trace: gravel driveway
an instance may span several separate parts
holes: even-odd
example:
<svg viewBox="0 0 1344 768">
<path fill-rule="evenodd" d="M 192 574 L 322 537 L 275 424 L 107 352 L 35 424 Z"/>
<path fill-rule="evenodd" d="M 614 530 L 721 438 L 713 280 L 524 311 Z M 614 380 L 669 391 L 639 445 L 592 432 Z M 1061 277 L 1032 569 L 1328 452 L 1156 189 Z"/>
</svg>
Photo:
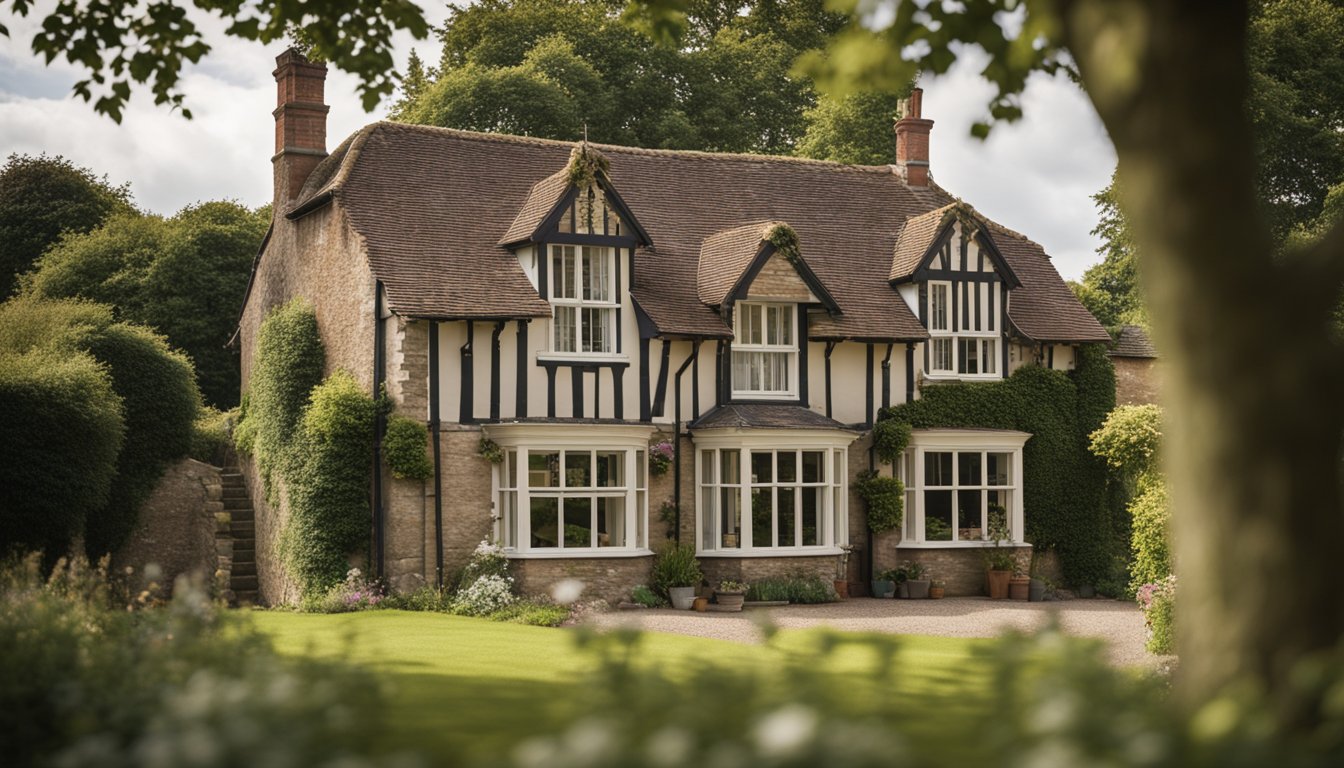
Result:
<svg viewBox="0 0 1344 768">
<path fill-rule="evenodd" d="M 748 643 L 762 642 L 756 623 L 763 614 L 778 627 L 798 629 L 822 626 L 840 630 L 957 637 L 993 637 L 1005 629 L 1031 630 L 1046 625 L 1052 612 L 1058 614 L 1062 628 L 1073 634 L 1106 640 L 1111 660 L 1119 666 L 1156 666 L 1162 659 L 1144 650 L 1145 628 L 1142 613 L 1134 603 L 1099 599 L 1033 603 L 990 599 L 981 597 L 934 600 L 902 600 L 859 598 L 833 604 L 750 608 L 741 613 L 700 613 L 667 609 L 617 611 L 589 616 L 598 627 L 633 626 L 649 631 L 689 635 Z"/>
</svg>

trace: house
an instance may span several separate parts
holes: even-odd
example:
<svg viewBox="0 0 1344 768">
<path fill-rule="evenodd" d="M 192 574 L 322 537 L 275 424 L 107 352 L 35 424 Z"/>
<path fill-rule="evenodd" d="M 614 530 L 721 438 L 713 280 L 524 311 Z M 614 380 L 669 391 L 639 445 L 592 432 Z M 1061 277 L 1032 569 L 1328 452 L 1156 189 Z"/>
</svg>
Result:
<svg viewBox="0 0 1344 768">
<path fill-rule="evenodd" d="M 326 153 L 322 68 L 289 51 L 278 58 L 274 224 L 256 264 L 238 330 L 245 382 L 249 377 L 261 322 L 270 309 L 298 295 L 314 304 L 329 368 L 350 370 L 372 393 L 384 386 L 399 412 L 429 425 L 436 476 L 427 483 L 374 476 L 372 569 L 400 591 L 435 582 L 461 566 L 481 539 L 503 542 L 522 590 L 539 591 L 563 576 L 583 579 L 592 595 L 613 598 L 648 580 L 653 551 L 669 538 L 695 545 L 708 578 L 754 578 L 802 571 L 862 581 L 865 559 L 844 557 L 849 547 L 865 548 L 880 569 L 911 548 L 947 549 L 947 556 L 976 564 L 992 512 L 1002 508 L 1014 544 L 1023 548 L 1022 433 L 972 430 L 916 432 L 903 474 L 910 481 L 905 530 L 869 540 L 862 506 L 851 493 L 857 474 L 875 465 L 869 433 L 880 408 L 919 397 L 920 389 L 951 381 L 991 381 L 1029 363 L 1069 370 L 1078 345 L 1110 339 L 1064 284 L 1039 245 L 988 220 L 932 182 L 927 158 L 930 129 L 916 89 L 896 126 L 895 164 L 868 168 L 800 159 L 604 146 L 389 123 L 368 125 Z M 284 574 L 268 557 L 285 511 L 267 509 L 252 468 L 246 468 L 257 505 L 262 599 L 279 600 L 287 593 Z M 668 441 L 675 458 L 661 475 L 649 451 Z M 496 465 L 480 455 L 483 437 L 500 448 Z"/>
<path fill-rule="evenodd" d="M 1108 352 L 1115 370 L 1116 382 L 1116 405 L 1158 404 L 1159 400 L 1160 380 L 1157 352 L 1144 328 L 1136 325 L 1125 325 L 1120 328 Z"/>
</svg>

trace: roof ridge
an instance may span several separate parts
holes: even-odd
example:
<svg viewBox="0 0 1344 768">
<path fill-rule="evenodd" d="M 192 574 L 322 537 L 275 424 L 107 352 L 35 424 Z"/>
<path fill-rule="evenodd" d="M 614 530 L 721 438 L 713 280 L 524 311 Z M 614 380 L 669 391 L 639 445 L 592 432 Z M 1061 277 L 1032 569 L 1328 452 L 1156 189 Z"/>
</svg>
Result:
<svg viewBox="0 0 1344 768">
<path fill-rule="evenodd" d="M 852 171 L 870 173 L 894 174 L 894 165 L 862 165 L 786 155 L 773 155 L 754 153 L 716 152 L 698 150 L 647 148 L 588 141 L 588 145 L 601 150 L 634 155 L 680 157 L 700 157 L 770 162 L 813 166 L 841 171 Z M 452 135 L 462 139 L 501 143 L 508 143 L 541 146 L 571 147 L 584 142 L 580 140 L 570 141 L 501 133 L 494 133 L 384 120 L 367 125 L 363 130 L 374 127 L 386 127 L 417 132 Z"/>
</svg>

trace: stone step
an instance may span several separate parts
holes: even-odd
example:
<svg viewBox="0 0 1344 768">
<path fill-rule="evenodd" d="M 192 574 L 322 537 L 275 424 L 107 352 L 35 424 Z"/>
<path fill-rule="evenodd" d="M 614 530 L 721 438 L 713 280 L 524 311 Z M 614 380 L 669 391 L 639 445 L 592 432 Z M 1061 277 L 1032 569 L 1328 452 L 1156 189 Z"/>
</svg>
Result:
<svg viewBox="0 0 1344 768">
<path fill-rule="evenodd" d="M 233 579 L 250 576 L 254 577 L 257 575 L 257 571 L 255 562 L 240 562 L 236 560 L 232 564 L 231 577 Z"/>
<path fill-rule="evenodd" d="M 242 539 L 250 539 L 254 538 L 255 530 L 253 521 L 244 521 L 232 520 L 230 527 L 230 533 L 235 542 Z"/>
<path fill-rule="evenodd" d="M 243 477 L 242 473 L 235 470 L 231 471 L 227 471 L 221 472 L 221 479 L 224 483 L 237 482 L 243 482 Z"/>
<path fill-rule="evenodd" d="M 225 510 L 252 510 L 252 505 L 250 499 L 244 498 L 225 498 L 223 502 Z"/>
<path fill-rule="evenodd" d="M 242 485 L 231 486 L 226 484 L 222 486 L 222 498 L 226 500 L 235 499 L 245 499 L 249 498 L 246 487 Z"/>
<path fill-rule="evenodd" d="M 235 598 L 235 604 L 239 606 L 244 606 L 256 604 L 258 600 L 257 590 L 251 589 L 249 590 L 234 590 Z"/>
<path fill-rule="evenodd" d="M 232 574 L 230 582 L 230 587 L 236 593 L 249 590 L 255 591 L 258 587 L 257 575 L 246 575 Z"/>
</svg>

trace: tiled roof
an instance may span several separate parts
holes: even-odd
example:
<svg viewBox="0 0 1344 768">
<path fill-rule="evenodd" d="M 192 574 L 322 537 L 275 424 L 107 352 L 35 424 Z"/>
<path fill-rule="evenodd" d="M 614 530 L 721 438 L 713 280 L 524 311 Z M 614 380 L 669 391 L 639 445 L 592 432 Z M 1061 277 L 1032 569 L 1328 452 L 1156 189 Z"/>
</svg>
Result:
<svg viewBox="0 0 1344 768">
<path fill-rule="evenodd" d="M 811 429 L 847 429 L 843 424 L 802 406 L 779 404 L 730 404 L 717 407 L 697 419 L 689 425 L 689 429 L 740 428 Z"/>
<path fill-rule="evenodd" d="M 1081 304 L 1059 275 L 1041 247 L 1020 234 L 989 222 L 995 243 L 1021 283 L 1021 287 L 1013 289 L 1009 296 L 1009 320 L 1019 333 L 1035 342 L 1109 342 L 1110 336 L 1105 329 Z"/>
<path fill-rule="evenodd" d="M 946 215 L 955 207 L 956 203 L 952 203 L 919 215 L 913 216 L 906 220 L 896 241 L 889 278 L 894 281 L 909 277 L 919 265 L 941 229 Z"/>
<path fill-rule="evenodd" d="M 1141 326 L 1133 325 L 1125 325 L 1121 329 L 1109 353 L 1112 357 L 1141 358 L 1157 358 L 1158 354 L 1147 333 Z"/>
<path fill-rule="evenodd" d="M 568 174 L 564 169 L 537 182 L 530 191 L 526 200 L 506 233 L 497 243 L 501 246 L 528 241 L 546 217 L 556 206 L 569 187 Z"/>
<path fill-rule="evenodd" d="M 761 250 L 765 233 L 778 222 L 758 221 L 717 232 L 704 239 L 701 245 L 697 268 L 697 288 L 700 301 L 711 306 L 721 306 L 729 293 Z"/>
<path fill-rule="evenodd" d="M 610 164 L 607 177 L 657 247 L 637 250 L 633 296 L 661 334 L 730 336 L 718 314 L 699 299 L 696 276 L 702 245 L 710 236 L 756 222 L 786 221 L 797 234 L 811 269 L 845 312 L 811 325 L 811 337 L 886 340 L 918 340 L 928 336 L 888 281 L 898 237 L 908 219 L 946 205 L 953 199 L 938 187 L 910 188 L 887 166 L 855 166 L 793 158 L 643 149 L 598 145 Z M 545 317 L 551 312 L 501 241 L 526 230 L 557 189 L 554 177 L 567 167 L 573 143 L 378 122 L 361 130 L 318 166 L 290 215 L 335 198 L 364 242 L 374 275 L 385 284 L 391 309 L 403 315 L 444 318 Z M 1012 248 L 996 233 L 996 240 L 1025 285 L 1013 293 L 1011 315 L 1045 339 L 1068 339 L 1070 334 L 1104 332 L 1078 304 L 1039 248 L 1028 241 Z"/>
</svg>

